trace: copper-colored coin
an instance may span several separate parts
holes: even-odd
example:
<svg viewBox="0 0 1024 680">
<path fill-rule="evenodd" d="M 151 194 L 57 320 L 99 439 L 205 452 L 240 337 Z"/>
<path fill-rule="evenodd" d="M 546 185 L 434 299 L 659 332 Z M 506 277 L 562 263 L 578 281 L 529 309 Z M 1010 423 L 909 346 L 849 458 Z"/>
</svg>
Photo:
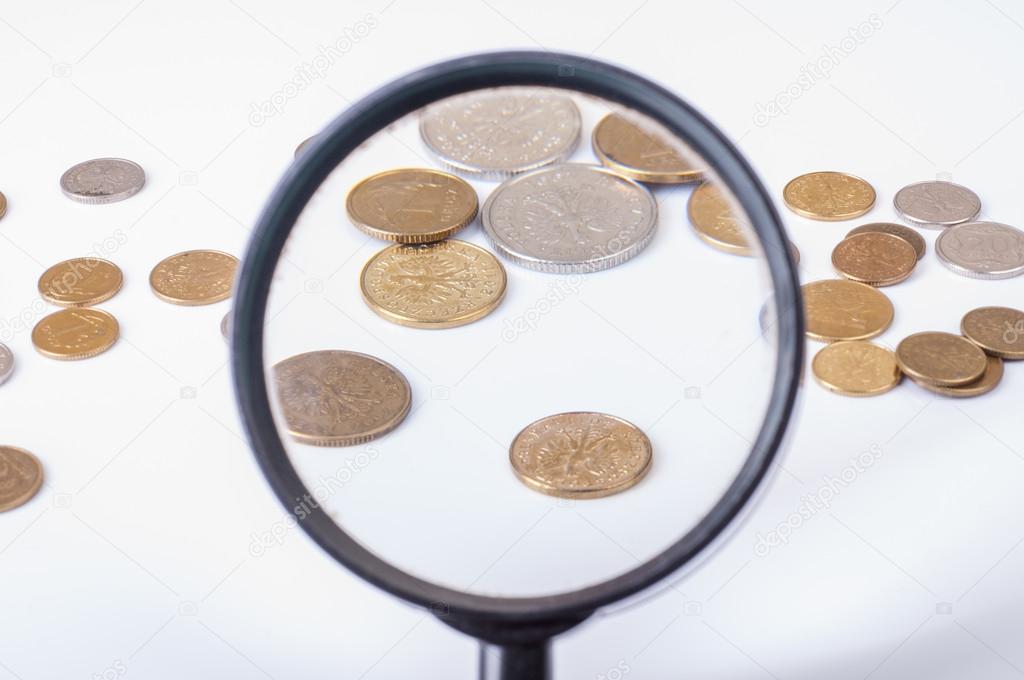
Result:
<svg viewBox="0 0 1024 680">
<path fill-rule="evenodd" d="M 974 309 L 964 316 L 961 323 L 961 333 L 990 355 L 1012 360 L 1024 359 L 1024 311 L 1011 308 L 994 306 Z"/>
<path fill-rule="evenodd" d="M 52 303 L 63 306 L 85 306 L 94 305 L 109 299 L 120 290 L 123 280 L 123 274 L 118 266 L 101 258 L 84 257 L 63 261 L 47 269 L 38 281 L 38 289 L 42 297 Z"/>
<path fill-rule="evenodd" d="M 986 355 L 980 348 L 962 336 L 941 332 L 920 332 L 909 336 L 899 343 L 896 350 L 897 360 L 902 371 L 915 380 L 927 382 L 934 385 L 951 387 L 970 383 L 982 377 L 987 365 Z"/>
<path fill-rule="evenodd" d="M 947 397 L 961 398 L 978 396 L 991 391 L 998 385 L 1002 378 L 1004 371 L 1003 360 L 994 356 L 988 356 L 986 368 L 981 378 L 965 385 L 952 387 L 935 385 L 922 380 L 913 379 L 914 383 L 927 390 Z"/>
<path fill-rule="evenodd" d="M 652 445 L 647 436 L 636 426 L 619 418 L 596 412 L 570 412 L 547 417 L 530 424 L 517 435 L 510 448 L 510 461 L 514 472 L 523 483 L 536 491 L 557 497 L 583 499 L 603 497 L 623 491 L 637 484 L 649 471 L 652 459 Z"/>
<path fill-rule="evenodd" d="M 645 183 L 676 184 L 701 180 L 705 169 L 696 167 L 682 155 L 676 147 L 669 142 L 671 135 L 651 121 L 641 122 L 617 113 L 610 113 L 600 120 L 593 130 L 592 145 L 595 154 L 604 165 L 629 178 Z"/>
<path fill-rule="evenodd" d="M 229 254 L 212 250 L 192 250 L 173 255 L 158 263 L 151 272 L 150 281 L 151 288 L 158 297 L 173 304 L 192 306 L 210 304 L 229 298 L 231 294 L 235 272 L 238 262 L 237 258 Z"/>
<path fill-rule="evenodd" d="M 472 223 L 478 212 L 478 200 L 475 190 L 465 181 L 451 174 L 429 169 L 399 169 L 379 173 L 361 181 L 350 190 L 346 203 L 349 218 L 360 231 L 380 239 L 409 244 L 434 242 L 449 237 Z"/>
<path fill-rule="evenodd" d="M 22 449 L 11 446 L 0 446 L 0 512 L 11 510 L 28 502 L 41 488 L 44 476 L 42 464 L 34 455 Z"/>
<path fill-rule="evenodd" d="M 832 253 L 832 262 L 835 269 L 846 278 L 875 286 L 883 286 L 892 285 L 906 279 L 913 271 L 917 262 L 916 251 L 910 243 L 900 237 L 880 232 L 868 232 L 847 237 L 836 246 Z"/>
<path fill-rule="evenodd" d="M 802 286 L 807 336 L 813 339 L 825 341 L 869 339 L 882 333 L 891 323 L 894 317 L 894 308 L 887 296 L 869 285 L 843 279 L 813 281 Z"/>
<path fill-rule="evenodd" d="M 901 372 L 893 352 L 881 346 L 866 341 L 841 341 L 827 345 L 816 354 L 812 362 L 812 370 L 819 383 L 832 392 L 848 396 L 873 396 L 889 391 L 898 384 L 901 378 Z"/>
<path fill-rule="evenodd" d="M 119 334 L 119 324 L 112 315 L 102 310 L 90 308 L 67 308 L 49 315 L 40 320 L 33 329 L 31 339 L 36 349 L 43 355 L 59 360 L 77 360 L 95 356 L 105 351 L 115 344 Z"/>
<path fill-rule="evenodd" d="M 411 391 L 408 381 L 394 366 L 372 356 L 341 350 L 322 350 L 296 355 L 274 365 L 275 384 L 290 434 L 299 442 L 320 446 L 350 446 L 373 440 L 394 430 L 408 414 L 411 403 Z"/>
<path fill-rule="evenodd" d="M 847 237 L 863 233 L 876 232 L 887 233 L 902 238 L 912 245 L 916 252 L 918 261 L 923 257 L 926 252 L 926 242 L 922 235 L 912 228 L 894 223 L 880 222 L 866 224 L 855 228 L 848 233 Z"/>
<path fill-rule="evenodd" d="M 739 255 L 752 255 L 753 251 L 746 236 L 746 225 L 742 225 L 732 210 L 730 202 L 717 186 L 709 182 L 704 182 L 695 189 L 689 198 L 687 210 L 690 222 L 698 236 L 708 244 L 720 250 Z"/>
<path fill-rule="evenodd" d="M 4 194 L 0 191 L 0 218 L 4 217 L 6 213 L 7 209 L 7 200 Z"/>
<path fill-rule="evenodd" d="M 855 218 L 866 213 L 873 207 L 876 197 L 873 187 L 866 181 L 850 174 L 831 171 L 821 171 L 802 175 L 790 181 L 784 188 L 783 195 L 785 203 L 793 212 L 808 218 L 827 221 L 835 221 Z"/>
</svg>

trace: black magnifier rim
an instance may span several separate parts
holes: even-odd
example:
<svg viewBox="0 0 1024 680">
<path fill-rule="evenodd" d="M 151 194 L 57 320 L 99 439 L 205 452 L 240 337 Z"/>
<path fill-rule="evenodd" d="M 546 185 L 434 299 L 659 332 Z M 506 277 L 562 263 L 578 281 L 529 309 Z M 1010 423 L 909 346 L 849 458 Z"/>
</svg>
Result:
<svg viewBox="0 0 1024 680">
<path fill-rule="evenodd" d="M 778 359 L 767 414 L 747 459 L 719 502 L 686 534 L 656 557 L 608 581 L 553 596 L 503 598 L 465 593 L 412 576 L 377 557 L 336 524 L 319 506 L 298 522 L 319 546 L 351 571 L 385 591 L 425 608 L 442 606 L 450 615 L 500 624 L 529 624 L 586 617 L 597 609 L 637 593 L 669 576 L 701 552 L 737 517 L 771 469 L 795 403 L 803 359 L 803 322 L 798 279 L 780 219 L 768 194 L 734 146 L 701 114 L 664 88 L 626 70 L 591 59 L 550 52 L 515 51 L 473 55 L 433 65 L 399 79 L 374 92 L 337 117 L 294 162 L 277 185 L 254 230 L 235 285 L 231 346 L 234 383 L 242 419 L 261 469 L 284 506 L 291 512 L 309 493 L 292 464 L 274 422 L 264 368 L 264 316 L 272 278 L 284 244 L 304 206 L 326 177 L 358 146 L 383 128 L 435 101 L 471 90 L 517 85 L 557 87 L 603 98 L 650 117 L 686 142 L 712 166 L 746 212 L 761 243 L 768 262 L 778 314 Z"/>
</svg>

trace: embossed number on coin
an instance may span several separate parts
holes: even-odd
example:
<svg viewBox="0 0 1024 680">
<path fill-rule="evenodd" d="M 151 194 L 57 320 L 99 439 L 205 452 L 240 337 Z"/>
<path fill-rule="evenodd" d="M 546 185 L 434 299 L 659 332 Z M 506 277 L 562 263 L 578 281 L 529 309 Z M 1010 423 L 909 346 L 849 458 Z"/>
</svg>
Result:
<svg viewBox="0 0 1024 680">
<path fill-rule="evenodd" d="M 112 315 L 102 310 L 89 308 L 67 308 L 49 315 L 40 320 L 33 329 L 31 337 L 34 345 L 41 354 L 55 359 L 68 360 L 84 359 L 95 356 L 105 351 L 115 344 L 119 334 L 119 324 Z"/>
<path fill-rule="evenodd" d="M 1002 279 L 1014 277 L 1024 273 L 1024 232 L 1008 225 L 992 222 L 971 222 L 947 228 L 936 240 L 935 248 L 940 261 L 948 268 L 956 273 L 970 278 L 989 279 Z"/>
</svg>

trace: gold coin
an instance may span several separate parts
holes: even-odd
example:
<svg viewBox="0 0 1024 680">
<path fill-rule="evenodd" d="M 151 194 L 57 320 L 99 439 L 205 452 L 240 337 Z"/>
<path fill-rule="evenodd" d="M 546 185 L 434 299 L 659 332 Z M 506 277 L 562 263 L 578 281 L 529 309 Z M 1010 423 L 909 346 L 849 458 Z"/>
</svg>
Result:
<svg viewBox="0 0 1024 680">
<path fill-rule="evenodd" d="M 224 300 L 231 296 L 233 281 L 238 260 L 230 254 L 212 250 L 192 250 L 173 255 L 158 263 L 151 272 L 150 281 L 151 288 L 158 297 L 173 304 L 192 306 L 209 304 Z"/>
<path fill-rule="evenodd" d="M 6 213 L 7 209 L 7 200 L 4 194 L 0 191 L 0 218 L 4 217 Z"/>
<path fill-rule="evenodd" d="M 123 280 L 122 272 L 118 266 L 101 258 L 84 257 L 71 259 L 59 263 L 46 270 L 38 281 L 38 289 L 42 297 L 52 303 L 63 306 L 86 306 L 98 304 L 111 298 L 120 290 Z"/>
<path fill-rule="evenodd" d="M 830 391 L 847 396 L 873 396 L 889 391 L 898 384 L 901 378 L 901 372 L 893 352 L 881 346 L 866 341 L 841 341 L 827 345 L 816 354 L 812 362 L 812 370 L 819 383 Z"/>
<path fill-rule="evenodd" d="M 843 279 L 812 281 L 802 286 L 807 336 L 813 339 L 823 341 L 852 340 L 865 340 L 881 334 L 892 322 L 895 311 L 890 300 L 883 293 L 865 284 Z"/>
<path fill-rule="evenodd" d="M 665 184 L 675 184 L 702 180 L 704 168 L 696 168 L 681 155 L 667 140 L 671 136 L 667 131 L 654 129 L 653 123 L 646 129 L 635 121 L 618 113 L 610 113 L 599 121 L 592 134 L 592 146 L 595 154 L 604 165 L 627 177 L 641 182 Z"/>
<path fill-rule="evenodd" d="M 836 246 L 832 253 L 832 263 L 837 272 L 849 279 L 878 287 L 892 285 L 908 278 L 915 268 L 917 261 L 916 251 L 910 243 L 900 237 L 880 232 L 868 232 L 847 237 Z"/>
<path fill-rule="evenodd" d="M 320 446 L 349 446 L 367 442 L 393 431 L 408 414 L 411 403 L 411 389 L 405 377 L 390 364 L 369 355 L 339 350 L 321 350 L 302 354 L 285 359 L 274 366 L 275 383 L 290 435 L 299 442 Z"/>
<path fill-rule="evenodd" d="M 480 247 L 454 239 L 431 244 L 391 246 L 374 255 L 365 265 L 361 274 L 361 289 L 364 300 L 374 312 L 393 323 L 418 328 L 448 328 L 467 324 L 485 316 L 496 308 L 505 294 L 507 279 L 505 269 L 493 255 Z"/>
<path fill-rule="evenodd" d="M 546 417 L 530 424 L 516 436 L 510 448 L 510 460 L 514 473 L 528 487 L 545 494 L 566 498 L 582 499 L 603 497 L 623 491 L 637 484 L 649 471 L 652 459 L 652 445 L 647 436 L 636 426 L 619 418 L 596 412 L 569 412 Z"/>
<path fill-rule="evenodd" d="M 1005 307 L 981 307 L 968 312 L 963 318 L 961 324 L 961 332 L 966 337 L 991 355 L 1010 360 L 1024 359 L 1024 311 Z"/>
<path fill-rule="evenodd" d="M 835 221 L 855 218 L 868 212 L 875 203 L 876 193 L 870 184 L 861 178 L 845 173 L 830 171 L 822 171 L 805 174 L 795 178 L 786 185 L 783 192 L 784 201 L 788 208 L 799 215 L 816 220 Z"/>
<path fill-rule="evenodd" d="M 90 308 L 67 308 L 49 315 L 40 320 L 33 329 L 31 339 L 36 349 L 43 355 L 59 360 L 77 360 L 95 356 L 105 351 L 115 344 L 119 334 L 119 324 L 112 315 L 102 310 Z"/>
<path fill-rule="evenodd" d="M 920 332 L 909 336 L 899 343 L 896 350 L 897 361 L 904 373 L 917 381 L 923 381 L 934 385 L 949 387 L 968 384 L 980 378 L 987 367 L 986 355 L 981 349 L 964 337 L 944 332 Z"/>
<path fill-rule="evenodd" d="M 472 223 L 478 212 L 478 200 L 475 190 L 465 181 L 451 174 L 429 169 L 400 169 L 379 173 L 361 181 L 352 188 L 347 197 L 346 206 L 349 218 L 360 231 L 380 239 L 409 244 L 434 242 L 449 237 Z"/>
<path fill-rule="evenodd" d="M 42 464 L 34 455 L 22 449 L 11 446 L 0 446 L 0 512 L 11 510 L 28 502 L 38 491 L 41 487 L 44 475 Z"/>
<path fill-rule="evenodd" d="M 991 391 L 998 385 L 1004 375 L 1003 359 L 993 356 L 988 356 L 985 370 L 981 378 L 965 385 L 952 387 L 935 385 L 922 380 L 913 379 L 914 383 L 927 390 L 945 396 L 957 398 L 962 398 L 978 396 Z"/>
<path fill-rule="evenodd" d="M 690 222 L 698 236 L 709 245 L 729 253 L 748 256 L 754 254 L 746 237 L 745 228 L 732 211 L 730 202 L 717 186 L 709 182 L 704 182 L 693 191 L 688 202 L 688 214 Z"/>
<path fill-rule="evenodd" d="M 901 238 L 907 241 L 915 250 L 917 259 L 920 260 L 926 252 L 926 242 L 921 234 L 909 227 L 893 223 L 879 222 L 881 223 L 870 223 L 855 228 L 848 233 L 847 237 L 853 236 L 857 234 L 873 232 L 887 233 Z"/>
</svg>

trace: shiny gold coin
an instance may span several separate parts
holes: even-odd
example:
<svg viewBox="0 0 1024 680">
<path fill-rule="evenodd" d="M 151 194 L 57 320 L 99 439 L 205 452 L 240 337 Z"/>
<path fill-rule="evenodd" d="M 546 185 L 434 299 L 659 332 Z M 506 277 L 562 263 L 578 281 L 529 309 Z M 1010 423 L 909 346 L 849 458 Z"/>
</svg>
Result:
<svg viewBox="0 0 1024 680">
<path fill-rule="evenodd" d="M 869 285 L 843 279 L 813 281 L 801 287 L 804 302 L 806 333 L 809 338 L 828 342 L 840 340 L 865 340 L 881 334 L 893 322 L 894 308 L 887 296 Z"/>
<path fill-rule="evenodd" d="M 915 268 L 917 261 L 916 251 L 910 243 L 900 237 L 880 232 L 868 232 L 851 236 L 838 243 L 832 253 L 832 263 L 837 272 L 849 279 L 878 287 L 892 285 L 908 278 Z"/>
<path fill-rule="evenodd" d="M 229 298 L 231 294 L 235 272 L 238 262 L 237 258 L 229 254 L 212 250 L 193 250 L 172 255 L 156 265 L 150 274 L 150 285 L 157 297 L 173 304 L 192 306 L 211 304 Z"/>
<path fill-rule="evenodd" d="M 848 233 L 847 237 L 863 233 L 870 233 L 877 232 L 890 234 L 901 238 L 908 242 L 915 250 L 917 259 L 920 260 L 926 252 L 926 242 L 921 234 L 909 227 L 893 223 L 879 222 L 881 223 L 870 223 L 855 228 Z"/>
<path fill-rule="evenodd" d="M 484 249 L 462 241 L 452 239 L 432 244 L 418 245 L 395 245 L 380 251 L 367 262 L 361 273 L 361 289 L 364 300 L 374 312 L 393 323 L 418 328 L 448 328 L 467 324 L 485 316 L 495 309 L 504 297 L 507 279 L 505 269 L 495 257 Z"/>
<path fill-rule="evenodd" d="M 6 213 L 7 209 L 7 200 L 4 194 L 0 191 L 0 218 L 3 218 Z"/>
<path fill-rule="evenodd" d="M 702 179 L 705 168 L 696 168 L 668 141 L 671 137 L 667 131 L 659 130 L 651 123 L 645 128 L 640 123 L 618 113 L 610 113 L 600 120 L 593 130 L 592 145 L 595 154 L 604 165 L 627 177 L 642 182 L 664 184 L 674 184 L 698 181 Z"/>
<path fill-rule="evenodd" d="M 716 185 L 705 181 L 695 189 L 689 198 L 687 210 L 690 222 L 698 236 L 709 245 L 729 253 L 748 256 L 754 254 L 746 237 L 745 226 L 741 224 L 733 212 L 729 201 Z"/>
<path fill-rule="evenodd" d="M 835 221 L 855 218 L 866 213 L 873 207 L 876 197 L 875 191 L 869 183 L 862 179 L 849 174 L 831 171 L 809 173 L 795 178 L 786 185 L 783 192 L 784 201 L 788 208 L 799 215 L 816 220 Z"/>
<path fill-rule="evenodd" d="M 1003 360 L 994 356 L 988 356 L 986 368 L 981 378 L 965 385 L 952 387 L 935 385 L 922 380 L 913 379 L 913 382 L 923 388 L 934 393 L 949 397 L 962 398 L 978 396 L 991 391 L 998 385 L 1002 378 L 1004 371 Z"/>
<path fill-rule="evenodd" d="M 815 356 L 812 362 L 812 370 L 815 377 L 820 384 L 830 391 L 847 396 L 873 396 L 889 391 L 898 384 L 901 378 L 901 372 L 893 352 L 881 346 L 866 341 L 841 341 L 826 345 Z"/>
<path fill-rule="evenodd" d="M 101 258 L 84 257 L 66 260 L 51 267 L 45 271 L 38 281 L 38 289 L 42 297 L 52 303 L 63 306 L 86 306 L 98 304 L 111 298 L 120 290 L 123 280 L 123 274 L 118 266 Z"/>
<path fill-rule="evenodd" d="M 546 417 L 530 424 L 516 436 L 510 448 L 510 460 L 514 473 L 527 486 L 542 493 L 558 497 L 579 499 L 598 498 L 621 492 L 637 484 L 649 471 L 652 459 L 652 446 L 648 437 L 636 426 L 622 419 L 596 412 L 569 412 Z"/>
<path fill-rule="evenodd" d="M 478 212 L 478 200 L 475 190 L 465 181 L 451 174 L 429 169 L 400 169 L 379 173 L 361 181 L 351 189 L 347 197 L 346 206 L 349 218 L 360 231 L 377 238 L 408 244 L 429 243 L 447 238 L 471 224 Z"/>
<path fill-rule="evenodd" d="M 28 502 L 41 488 L 44 476 L 42 464 L 34 455 L 22 449 L 11 446 L 0 446 L 0 512 L 11 510 Z"/>
<path fill-rule="evenodd" d="M 408 414 L 411 403 L 411 391 L 408 381 L 394 366 L 372 356 L 342 350 L 321 350 L 302 354 L 285 359 L 274 366 L 275 384 L 289 432 L 296 441 L 319 446 L 350 446 L 373 440 L 394 430 Z"/>
<path fill-rule="evenodd" d="M 95 356 L 105 351 L 114 345 L 119 335 L 119 324 L 112 315 L 102 310 L 90 308 L 67 308 L 49 315 L 40 320 L 33 329 L 31 337 L 34 346 L 42 355 L 61 360 L 77 360 Z"/>
<path fill-rule="evenodd" d="M 963 335 L 980 347 L 988 354 L 1010 360 L 1024 359 L 1024 311 L 1005 307 L 982 307 L 970 311 L 962 318 L 961 331 Z"/>
<path fill-rule="evenodd" d="M 905 374 L 917 381 L 922 381 L 939 386 L 951 387 L 968 384 L 980 378 L 987 367 L 986 355 L 982 350 L 964 337 L 944 332 L 920 332 L 909 336 L 899 343 L 896 350 L 897 362 Z"/>
</svg>

